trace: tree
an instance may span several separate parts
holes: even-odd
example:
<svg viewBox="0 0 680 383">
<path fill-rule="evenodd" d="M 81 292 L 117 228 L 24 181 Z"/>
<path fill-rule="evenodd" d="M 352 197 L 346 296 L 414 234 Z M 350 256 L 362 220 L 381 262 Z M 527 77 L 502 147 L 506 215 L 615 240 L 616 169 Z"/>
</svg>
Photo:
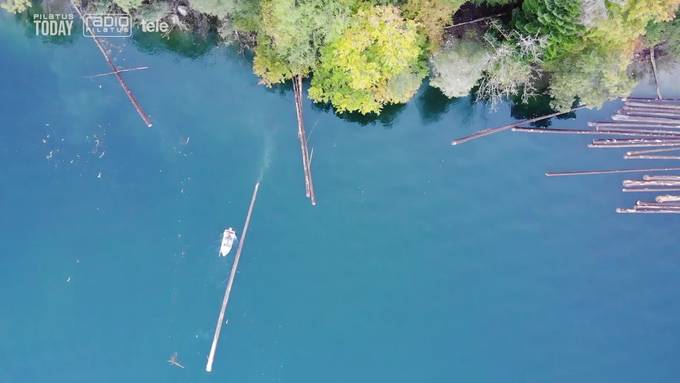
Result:
<svg viewBox="0 0 680 383">
<path fill-rule="evenodd" d="M 441 44 L 445 26 L 450 23 L 453 15 L 460 7 L 464 2 L 464 0 L 408 0 L 403 7 L 404 16 L 408 19 L 413 20 L 418 24 L 419 31 L 427 37 L 430 51 L 434 52 L 438 50 Z"/>
<path fill-rule="evenodd" d="M 492 54 L 491 47 L 485 42 L 478 39 L 468 34 L 465 38 L 451 40 L 446 43 L 442 50 L 434 54 L 430 60 L 431 76 L 430 85 L 439 89 L 449 98 L 466 96 L 481 77 L 489 62 Z"/>
<path fill-rule="evenodd" d="M 190 0 L 190 6 L 197 11 L 206 14 L 218 17 L 220 18 L 229 16 L 231 14 L 236 10 L 237 6 L 237 0 Z M 137 1 L 135 0 L 124 0 L 127 1 Z"/>
<path fill-rule="evenodd" d="M 22 12 L 31 7 L 31 0 L 6 0 L 0 4 L 0 9 L 3 9 L 8 12 L 13 13 L 18 13 Z"/>
<path fill-rule="evenodd" d="M 321 49 L 321 59 L 312 79 L 309 96 L 313 100 L 319 102 L 331 102 L 338 112 L 357 111 L 363 114 L 379 112 L 384 104 L 405 102 L 414 94 L 427 72 L 423 56 L 423 39 L 418 35 L 415 22 L 403 19 L 397 7 L 387 5 L 359 9 L 345 30 Z"/>
<path fill-rule="evenodd" d="M 114 3 L 119 7 L 125 12 L 128 13 L 133 9 L 137 8 L 142 4 L 142 0 L 114 0 Z"/>
<path fill-rule="evenodd" d="M 282 82 L 290 78 L 294 75 L 307 75 L 317 66 L 319 50 L 325 43 L 328 38 L 339 35 L 348 23 L 351 10 L 347 1 L 331 0 L 303 0 L 297 2 L 293 0 L 261 0 L 261 24 L 258 36 L 258 43 L 255 50 L 254 67 L 255 73 L 261 77 L 263 83 L 269 85 Z"/>
<path fill-rule="evenodd" d="M 542 70 L 542 59 L 547 42 L 547 37 L 534 37 L 523 34 L 515 30 L 510 32 L 506 31 L 500 26 L 494 23 L 490 32 L 486 34 L 485 39 L 492 47 L 492 52 L 477 91 L 477 100 L 487 100 L 491 102 L 492 107 L 504 99 L 514 96 L 520 96 L 524 101 L 535 94 L 535 83 L 538 79 Z M 502 36 L 499 40 L 498 34 Z"/>
</svg>

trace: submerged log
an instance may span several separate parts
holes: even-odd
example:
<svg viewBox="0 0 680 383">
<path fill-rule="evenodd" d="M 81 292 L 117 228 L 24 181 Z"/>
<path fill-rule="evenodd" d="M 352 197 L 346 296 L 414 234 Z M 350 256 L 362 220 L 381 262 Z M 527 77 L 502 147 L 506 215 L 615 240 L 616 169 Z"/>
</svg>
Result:
<svg viewBox="0 0 680 383">
<path fill-rule="evenodd" d="M 87 76 L 85 77 L 91 79 L 95 78 L 102 77 L 119 73 L 135 71 L 144 70 L 150 68 L 147 66 L 141 66 L 139 67 L 128 68 L 122 69 L 118 69 L 117 71 L 98 74 L 94 75 Z"/>
<path fill-rule="evenodd" d="M 583 105 L 564 112 L 558 112 L 534 118 L 522 120 L 514 123 L 495 128 L 487 128 L 467 136 L 456 139 L 451 142 L 451 145 L 458 145 L 473 140 L 493 134 L 511 129 L 518 126 L 548 119 L 578 110 L 586 108 L 588 106 Z"/>
<path fill-rule="evenodd" d="M 680 171 L 680 167 L 666 167 L 664 168 L 651 168 L 629 169 L 622 169 L 600 170 L 573 171 L 557 172 L 546 172 L 545 175 L 549 177 L 564 176 L 594 175 L 629 173 L 658 172 L 659 171 Z"/>
<path fill-rule="evenodd" d="M 141 106 L 132 92 L 129 88 L 119 72 L 119 70 L 115 65 L 111 59 L 96 35 L 90 28 L 86 22 L 81 11 L 72 0 L 70 0 L 72 5 L 78 14 L 83 23 L 83 27 L 87 29 L 96 45 L 106 61 L 112 70 L 113 74 L 126 94 L 129 100 L 138 114 L 147 126 L 148 127 L 152 127 L 152 123 L 148 115 L 143 110 Z"/>
<path fill-rule="evenodd" d="M 659 80 L 657 74 L 657 70 L 655 57 L 655 53 L 656 45 L 655 45 L 650 48 L 650 61 L 656 88 L 657 98 L 659 100 L 663 99 L 663 98 L 660 91 L 660 87 Z"/>
</svg>

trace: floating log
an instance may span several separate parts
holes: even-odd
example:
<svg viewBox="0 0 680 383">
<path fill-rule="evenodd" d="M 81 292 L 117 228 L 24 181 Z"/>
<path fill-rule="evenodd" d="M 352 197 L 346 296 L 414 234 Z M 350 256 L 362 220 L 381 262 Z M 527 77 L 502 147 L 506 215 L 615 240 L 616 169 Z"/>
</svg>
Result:
<svg viewBox="0 0 680 383">
<path fill-rule="evenodd" d="M 643 175 L 642 179 L 648 181 L 667 181 L 665 180 L 673 181 L 677 180 L 680 181 L 680 175 Z"/>
<path fill-rule="evenodd" d="M 680 202 L 680 195 L 658 195 L 660 196 L 655 197 L 655 201 L 659 203 L 679 202 Z"/>
<path fill-rule="evenodd" d="M 642 201 L 637 201 L 636 203 L 636 207 L 649 208 L 661 208 L 676 209 L 680 209 L 680 204 L 671 202 L 669 203 L 648 202 Z"/>
<path fill-rule="evenodd" d="M 482 17 L 467 21 L 453 24 L 448 26 L 445 26 L 444 29 L 449 29 L 461 26 L 480 22 L 488 20 L 507 14 L 509 12 L 502 12 L 493 15 Z"/>
<path fill-rule="evenodd" d="M 680 181 L 670 180 L 649 180 L 651 181 L 643 180 L 625 180 L 622 182 L 622 186 L 628 188 L 640 187 L 655 186 L 680 186 Z"/>
<path fill-rule="evenodd" d="M 634 209 L 636 208 L 630 209 L 618 208 L 617 207 L 616 212 L 622 214 L 680 214 L 680 210 L 646 210 Z"/>
<path fill-rule="evenodd" d="M 654 118 L 658 117 L 663 118 L 667 118 L 676 120 L 680 119 L 680 113 L 667 112 L 647 111 L 640 111 L 622 110 L 618 110 L 617 114 L 630 116 L 635 117 L 650 117 Z"/>
<path fill-rule="evenodd" d="M 654 124 L 634 122 L 630 123 L 622 122 L 612 122 L 610 121 L 606 122 L 602 122 L 599 121 L 595 122 L 588 122 L 588 127 L 619 128 L 628 128 L 651 129 L 680 129 L 680 124 L 676 125 L 666 124 Z"/>
<path fill-rule="evenodd" d="M 514 123 L 495 128 L 487 128 L 467 136 L 456 139 L 451 142 L 451 145 L 458 145 L 473 140 L 493 134 L 511 129 L 518 126 L 552 118 L 561 115 L 572 112 L 578 110 L 586 108 L 588 106 L 583 105 L 564 112 L 558 112 L 534 118 L 522 120 Z"/>
<path fill-rule="evenodd" d="M 549 177 L 564 176 L 594 175 L 610 174 L 629 173 L 653 172 L 662 171 L 680 171 L 680 167 L 668 167 L 664 168 L 652 168 L 630 169 L 623 169 L 601 170 L 579 171 L 553 172 L 546 172 L 545 175 Z"/>
<path fill-rule="evenodd" d="M 135 71 L 148 69 L 150 67 L 146 66 L 140 66 L 142 67 L 137 67 L 122 69 L 118 69 L 117 71 L 104 73 L 89 76 L 85 76 L 90 79 L 91 79 L 99 77 L 102 77 L 119 73 Z"/>
<path fill-rule="evenodd" d="M 89 27 L 84 18 L 81 11 L 72 0 L 70 0 L 72 5 L 78 14 L 84 26 L 91 35 L 94 42 L 110 67 L 114 75 L 127 96 L 129 100 L 138 114 L 147 126 L 147 127 L 151 127 L 152 123 L 148 115 L 143 110 L 141 106 L 132 92 L 129 88 L 119 72 L 119 70 L 112 61 L 111 59 L 96 35 Z"/>
<path fill-rule="evenodd" d="M 680 191 L 680 188 L 623 188 L 622 191 L 625 192 L 671 192 Z"/>
<path fill-rule="evenodd" d="M 680 148 L 676 147 L 673 147 L 669 148 L 652 149 L 648 150 L 632 151 L 626 153 L 626 155 L 632 156 L 648 154 L 657 153 L 667 152 L 671 152 L 680 150 Z"/>
<path fill-rule="evenodd" d="M 246 218 L 237 250 L 232 266 L 226 288 L 213 339 L 206 366 L 206 371 L 211 373 L 215 354 L 221 331 L 231 291 L 234 281 L 241 254 L 245 241 L 257 195 L 260 183 L 256 182 L 252 195 Z"/>
<path fill-rule="evenodd" d="M 645 108 L 667 110 L 680 110 L 680 104 L 655 103 L 649 103 L 630 101 L 624 102 L 624 107 L 628 107 Z"/>
<path fill-rule="evenodd" d="M 615 114 L 611 116 L 612 120 L 616 121 L 639 122 L 651 123 L 667 125 L 680 125 L 680 120 L 667 118 L 655 117 L 649 117 L 631 116 L 619 114 Z"/>
<path fill-rule="evenodd" d="M 660 91 L 660 86 L 657 74 L 657 70 L 655 56 L 655 51 L 656 45 L 650 48 L 650 61 L 656 88 L 657 98 L 659 100 L 663 99 L 663 98 Z"/>
<path fill-rule="evenodd" d="M 516 127 L 511 130 L 517 132 L 537 133 L 560 134 L 589 135 L 611 135 L 626 136 L 647 137 L 670 138 L 675 138 L 680 139 L 680 132 L 662 131 L 627 130 L 613 129 L 589 130 L 564 129 L 560 128 L 540 128 L 520 127 Z"/>
<path fill-rule="evenodd" d="M 295 101 L 298 123 L 298 134 L 300 142 L 304 176 L 305 177 L 306 195 L 310 200 L 312 205 L 316 207 L 316 200 L 311 170 L 311 164 L 309 152 L 307 145 L 307 138 L 305 133 L 303 116 L 302 111 L 302 79 L 299 75 L 292 78 L 295 97 Z"/>
<path fill-rule="evenodd" d="M 656 98 L 634 97 L 625 97 L 621 99 L 626 102 L 630 101 L 631 102 L 637 102 L 651 104 L 675 104 L 680 105 L 680 99 L 676 98 L 666 98 L 660 99 Z"/>
<path fill-rule="evenodd" d="M 680 146 L 680 140 L 668 139 L 639 139 L 596 139 L 587 147 L 594 148 L 622 148 L 645 147 L 669 147 Z"/>
<path fill-rule="evenodd" d="M 680 160 L 680 156 L 674 156 L 652 155 L 624 155 L 624 159 L 638 159 L 659 160 Z"/>
<path fill-rule="evenodd" d="M 680 108 L 673 108 L 651 107 L 652 106 L 644 107 L 637 107 L 624 104 L 624 106 L 618 111 L 622 112 L 626 112 L 649 113 L 667 113 L 671 114 L 676 115 L 680 112 Z"/>
<path fill-rule="evenodd" d="M 680 131 L 678 130 L 657 129 L 637 128 L 628 127 L 612 128 L 607 128 L 597 127 L 593 130 L 604 132 L 636 132 L 657 134 L 670 135 L 678 135 L 680 138 Z"/>
</svg>

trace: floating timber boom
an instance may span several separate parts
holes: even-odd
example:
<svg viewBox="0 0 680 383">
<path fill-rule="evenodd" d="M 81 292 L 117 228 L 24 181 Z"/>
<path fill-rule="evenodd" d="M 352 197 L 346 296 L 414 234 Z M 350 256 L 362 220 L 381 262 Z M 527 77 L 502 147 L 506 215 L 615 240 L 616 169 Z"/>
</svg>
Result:
<svg viewBox="0 0 680 383">
<path fill-rule="evenodd" d="M 228 280 L 221 308 L 218 318 L 214 335 L 206 366 L 206 371 L 211 372 L 222 326 L 224 322 L 224 318 L 235 277 L 241 254 L 245 241 L 257 195 L 260 183 L 257 182 L 254 188 L 241 236 Z"/>
</svg>

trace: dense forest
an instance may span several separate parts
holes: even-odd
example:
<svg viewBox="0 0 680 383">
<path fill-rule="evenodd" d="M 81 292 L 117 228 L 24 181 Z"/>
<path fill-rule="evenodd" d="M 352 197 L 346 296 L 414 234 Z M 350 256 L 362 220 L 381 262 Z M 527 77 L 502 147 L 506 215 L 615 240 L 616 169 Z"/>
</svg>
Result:
<svg viewBox="0 0 680 383">
<path fill-rule="evenodd" d="M 635 62 L 646 61 L 650 54 L 672 57 L 680 55 L 680 19 L 676 19 L 680 0 L 474 0 L 470 2 L 457 0 L 79 0 L 78 4 L 90 13 L 127 12 L 135 19 L 148 21 L 163 20 L 172 25 L 171 33 L 218 36 L 217 42 L 233 45 L 253 53 L 253 70 L 265 87 L 284 83 L 297 76 L 311 78 L 307 97 L 316 102 L 331 105 L 338 112 L 380 113 L 384 105 L 404 103 L 414 96 L 425 78 L 449 98 L 462 97 L 472 93 L 476 99 L 494 104 L 508 98 L 525 101 L 538 94 L 548 95 L 553 109 L 566 110 L 579 103 L 595 108 L 608 100 L 628 95 L 635 84 Z M 0 6 L 8 12 L 31 14 L 31 0 L 5 0 Z M 33 7 L 44 9 L 49 1 Z M 460 23 L 481 18 L 478 22 Z"/>
</svg>

